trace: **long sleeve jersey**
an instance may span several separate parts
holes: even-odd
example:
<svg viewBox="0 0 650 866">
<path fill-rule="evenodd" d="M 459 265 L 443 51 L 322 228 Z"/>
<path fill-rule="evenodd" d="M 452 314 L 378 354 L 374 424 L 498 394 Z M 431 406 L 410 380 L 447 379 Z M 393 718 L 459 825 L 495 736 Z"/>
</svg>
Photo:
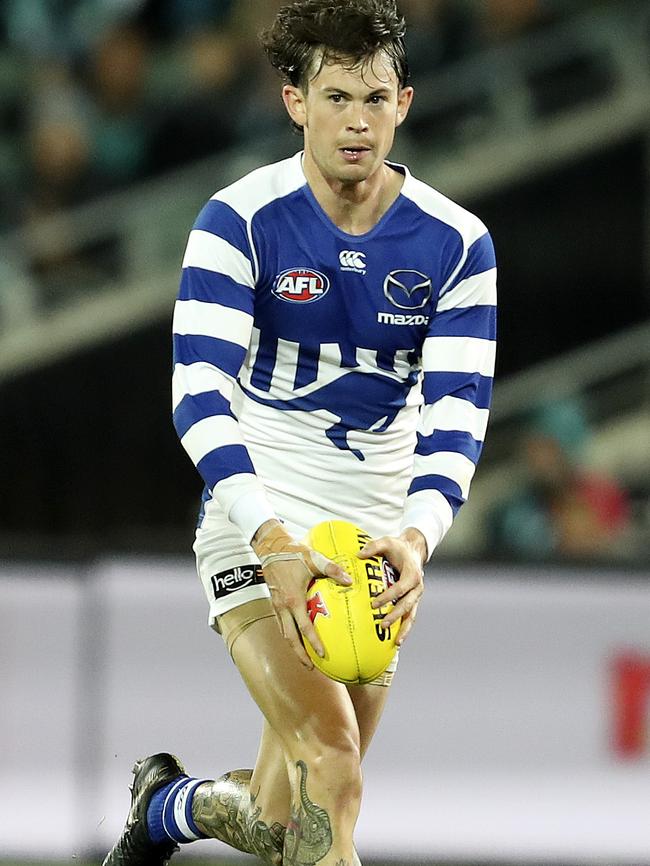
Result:
<svg viewBox="0 0 650 866">
<path fill-rule="evenodd" d="M 339 229 L 322 210 L 306 181 L 299 155 L 259 169 L 215 194 L 201 211 L 189 236 L 174 319 L 173 407 L 176 432 L 205 482 L 202 512 L 219 507 L 249 540 L 263 521 L 277 515 L 306 527 L 321 519 L 346 518 L 379 535 L 412 525 L 424 533 L 431 554 L 466 498 L 485 437 L 495 360 L 496 266 L 491 238 L 481 220 L 411 175 L 404 166 L 389 164 L 404 175 L 402 193 L 368 233 L 354 236 Z"/>
</svg>

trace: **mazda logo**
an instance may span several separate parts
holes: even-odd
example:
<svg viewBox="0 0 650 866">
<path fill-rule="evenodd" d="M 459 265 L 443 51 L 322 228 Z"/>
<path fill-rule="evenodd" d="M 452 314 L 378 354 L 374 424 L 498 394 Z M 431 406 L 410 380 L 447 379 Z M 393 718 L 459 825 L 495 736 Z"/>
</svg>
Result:
<svg viewBox="0 0 650 866">
<path fill-rule="evenodd" d="M 414 310 L 423 308 L 431 298 L 432 292 L 432 286 L 431 279 L 421 272 L 411 269 L 398 269 L 390 272 L 385 278 L 383 287 L 385 296 L 393 305 L 401 309 Z"/>
</svg>

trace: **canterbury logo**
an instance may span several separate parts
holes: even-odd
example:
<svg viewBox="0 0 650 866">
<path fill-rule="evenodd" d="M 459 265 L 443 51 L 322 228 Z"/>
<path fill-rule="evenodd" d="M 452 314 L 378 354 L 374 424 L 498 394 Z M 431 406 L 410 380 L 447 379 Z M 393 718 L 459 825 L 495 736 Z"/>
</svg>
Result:
<svg viewBox="0 0 650 866">
<path fill-rule="evenodd" d="M 339 259 L 342 270 L 355 272 L 365 274 L 366 268 L 365 254 L 357 251 L 344 250 L 339 253 Z"/>
</svg>

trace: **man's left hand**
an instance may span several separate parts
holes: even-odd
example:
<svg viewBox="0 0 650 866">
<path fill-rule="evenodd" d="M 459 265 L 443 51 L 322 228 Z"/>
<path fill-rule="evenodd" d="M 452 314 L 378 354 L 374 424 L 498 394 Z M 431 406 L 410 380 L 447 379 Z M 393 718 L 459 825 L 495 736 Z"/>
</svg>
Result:
<svg viewBox="0 0 650 866">
<path fill-rule="evenodd" d="M 368 542 L 357 555 L 362 559 L 374 556 L 383 556 L 399 573 L 400 577 L 398 581 L 375 598 L 372 604 L 373 609 L 379 609 L 391 601 L 395 605 L 379 624 L 384 628 L 390 627 L 398 618 L 402 619 L 396 642 L 400 647 L 409 632 L 415 619 L 420 598 L 424 590 L 423 573 L 423 566 L 427 559 L 427 545 L 423 535 L 418 529 L 408 527 L 398 537 L 386 536 Z"/>
</svg>

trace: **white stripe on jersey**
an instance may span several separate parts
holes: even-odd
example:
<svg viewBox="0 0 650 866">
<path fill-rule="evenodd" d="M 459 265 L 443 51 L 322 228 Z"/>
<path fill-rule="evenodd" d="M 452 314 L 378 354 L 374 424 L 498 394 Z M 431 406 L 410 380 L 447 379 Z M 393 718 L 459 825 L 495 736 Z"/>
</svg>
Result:
<svg viewBox="0 0 650 866">
<path fill-rule="evenodd" d="M 333 381 L 346 372 L 341 366 L 342 359 L 341 352 L 341 348 L 339 343 L 321 343 L 319 357 L 317 378 L 317 382 L 307 386 L 307 390 L 314 390 L 326 382 Z"/>
<path fill-rule="evenodd" d="M 249 224 L 255 214 L 266 205 L 304 186 L 307 182 L 302 169 L 302 151 L 292 157 L 256 169 L 213 195 L 212 199 L 224 202 Z"/>
<path fill-rule="evenodd" d="M 190 233 L 182 265 L 183 268 L 195 267 L 229 276 L 238 283 L 253 288 L 254 280 L 251 262 L 243 253 L 224 239 L 204 230 L 194 229 Z"/>
<path fill-rule="evenodd" d="M 360 372 L 377 372 L 377 350 L 359 347 L 357 347 L 355 353 L 357 362 L 359 366 L 358 368 Z"/>
<path fill-rule="evenodd" d="M 270 387 L 270 390 L 273 394 L 276 390 L 287 397 L 293 397 L 293 388 L 298 361 L 300 345 L 299 343 L 279 338 L 277 342 L 276 359 Z"/>
<path fill-rule="evenodd" d="M 497 305 L 497 276 L 496 267 L 482 273 L 471 276 L 461 281 L 441 298 L 437 306 L 437 312 L 443 312 L 455 308 L 463 308 L 478 305 Z"/>
<path fill-rule="evenodd" d="M 421 410 L 419 432 L 425 436 L 431 436 L 434 430 L 459 431 L 465 431 L 471 434 L 473 438 L 479 441 L 484 441 L 488 420 L 489 410 L 476 408 L 470 401 L 450 396 L 445 396 L 432 405 L 423 406 Z"/>
<path fill-rule="evenodd" d="M 213 337 L 237 344 L 245 348 L 248 347 L 253 318 L 249 313 L 216 303 L 211 303 L 195 300 L 180 300 L 176 302 L 173 320 L 173 329 L 176 334 L 185 335 L 189 334 Z"/>
<path fill-rule="evenodd" d="M 395 354 L 394 367 L 400 380 L 404 380 L 408 377 L 412 370 L 417 369 L 408 360 L 409 355 L 412 355 L 412 350 L 406 349 L 398 349 Z"/>
<path fill-rule="evenodd" d="M 426 213 L 454 228 L 461 235 L 466 251 L 477 240 L 487 233 L 487 228 L 478 217 L 430 186 L 414 177 L 408 171 L 401 191 L 402 195 L 414 201 L 417 206 Z"/>
<path fill-rule="evenodd" d="M 475 464 L 467 457 L 457 452 L 441 451 L 426 456 L 415 454 L 413 478 L 428 475 L 439 475 L 450 479 L 459 485 L 463 499 L 467 498 L 471 481 L 475 471 Z"/>
<path fill-rule="evenodd" d="M 191 426 L 180 441 L 195 464 L 217 447 L 242 444 L 243 440 L 237 420 L 229 415 L 215 415 L 203 419 Z"/>
<path fill-rule="evenodd" d="M 422 360 L 424 372 L 453 372 L 476 373 L 489 377 L 493 375 L 496 351 L 496 345 L 495 341 L 471 337 L 436 337 L 427 337 L 424 342 Z"/>
<path fill-rule="evenodd" d="M 251 377 L 260 343 L 260 330 L 253 325 L 247 354 L 239 374 L 240 380 L 243 386 L 253 390 L 251 384 Z"/>
<path fill-rule="evenodd" d="M 174 411 L 187 393 L 192 396 L 216 390 L 220 392 L 226 400 L 231 401 L 234 384 L 235 380 L 228 374 L 205 361 L 201 361 L 189 365 L 175 364 L 172 380 L 172 399 L 173 409 Z"/>
</svg>

